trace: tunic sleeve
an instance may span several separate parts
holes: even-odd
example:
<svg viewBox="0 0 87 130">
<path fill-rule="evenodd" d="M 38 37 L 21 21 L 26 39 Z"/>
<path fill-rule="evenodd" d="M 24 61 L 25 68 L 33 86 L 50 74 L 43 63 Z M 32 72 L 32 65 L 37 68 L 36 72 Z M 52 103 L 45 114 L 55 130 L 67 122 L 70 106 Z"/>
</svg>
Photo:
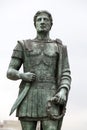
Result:
<svg viewBox="0 0 87 130">
<path fill-rule="evenodd" d="M 59 89 L 64 88 L 66 88 L 68 91 L 70 89 L 71 81 L 71 73 L 68 59 L 67 47 L 65 46 L 63 46 L 62 50 L 63 48 L 62 53 L 62 68 L 60 82 Z"/>
<path fill-rule="evenodd" d="M 13 51 L 13 53 L 11 57 L 11 62 L 10 60 L 9 68 L 13 68 L 14 69 L 19 70 L 23 62 L 23 46 L 22 42 L 18 41 L 17 45 L 16 46 Z"/>
<path fill-rule="evenodd" d="M 12 58 L 17 58 L 23 60 L 23 43 L 19 41 L 18 41 L 16 46 L 13 51 Z"/>
</svg>

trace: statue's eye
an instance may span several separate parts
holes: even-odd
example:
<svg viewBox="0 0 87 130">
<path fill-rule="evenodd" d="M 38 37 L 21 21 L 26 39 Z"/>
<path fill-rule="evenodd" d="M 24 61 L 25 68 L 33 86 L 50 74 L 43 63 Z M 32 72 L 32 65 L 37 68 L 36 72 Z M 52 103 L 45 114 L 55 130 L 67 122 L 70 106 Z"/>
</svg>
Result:
<svg viewBox="0 0 87 130">
<path fill-rule="evenodd" d="M 38 18 L 37 21 L 41 21 L 41 18 Z"/>
<path fill-rule="evenodd" d="M 44 18 L 44 21 L 49 21 L 49 19 L 48 18 Z"/>
</svg>

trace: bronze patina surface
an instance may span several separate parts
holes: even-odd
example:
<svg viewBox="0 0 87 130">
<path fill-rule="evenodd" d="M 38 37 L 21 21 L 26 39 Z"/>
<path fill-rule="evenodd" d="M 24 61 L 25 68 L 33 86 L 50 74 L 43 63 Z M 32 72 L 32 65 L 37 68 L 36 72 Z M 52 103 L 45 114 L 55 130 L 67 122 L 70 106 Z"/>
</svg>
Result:
<svg viewBox="0 0 87 130">
<path fill-rule="evenodd" d="M 16 108 L 17 110 L 16 115 L 20 121 L 21 122 L 22 130 L 35 130 L 37 121 L 41 120 L 41 128 L 44 130 L 60 130 L 62 125 L 63 117 L 65 113 L 65 109 L 67 101 L 70 88 L 71 81 L 70 70 L 67 51 L 67 46 L 63 45 L 61 40 L 60 39 L 52 40 L 49 35 L 53 22 L 52 17 L 50 13 L 46 11 L 39 11 L 35 14 L 34 19 L 34 23 L 36 30 L 37 33 L 36 38 L 32 39 L 22 40 L 18 41 L 16 46 L 13 51 L 12 57 L 9 65 L 7 73 L 7 77 L 12 80 L 17 80 L 21 79 L 21 82 L 19 88 L 19 95 L 12 108 L 10 114 L 12 114 Z M 23 65 L 23 72 L 20 72 L 21 65 Z"/>
</svg>

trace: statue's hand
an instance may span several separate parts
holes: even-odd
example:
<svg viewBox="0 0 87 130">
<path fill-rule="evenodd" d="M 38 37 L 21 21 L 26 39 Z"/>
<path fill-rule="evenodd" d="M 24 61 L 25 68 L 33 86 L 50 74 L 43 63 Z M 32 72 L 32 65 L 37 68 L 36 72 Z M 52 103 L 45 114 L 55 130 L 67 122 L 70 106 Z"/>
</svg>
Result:
<svg viewBox="0 0 87 130">
<path fill-rule="evenodd" d="M 30 72 L 28 72 L 20 74 L 20 78 L 25 81 L 27 82 L 31 82 L 35 80 L 36 76 L 35 74 Z"/>
<path fill-rule="evenodd" d="M 67 97 L 66 94 L 66 89 L 62 89 L 51 99 L 54 103 L 63 105 L 66 104 Z"/>
</svg>

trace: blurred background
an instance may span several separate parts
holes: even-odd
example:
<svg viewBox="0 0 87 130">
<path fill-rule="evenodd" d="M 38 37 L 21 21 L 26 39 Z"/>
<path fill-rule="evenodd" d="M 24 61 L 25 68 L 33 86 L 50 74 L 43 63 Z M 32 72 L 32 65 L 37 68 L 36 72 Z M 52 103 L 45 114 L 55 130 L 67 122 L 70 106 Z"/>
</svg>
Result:
<svg viewBox="0 0 87 130">
<path fill-rule="evenodd" d="M 19 86 L 20 81 L 12 81 L 6 78 L 6 74 L 7 70 L 14 47 L 16 46 L 17 40 L 30 39 L 34 38 L 36 35 L 36 31 L 33 24 L 33 17 L 38 10 L 46 10 L 50 12 L 52 14 L 53 18 L 53 25 L 52 29 L 50 33 L 51 38 L 54 39 L 58 38 L 62 40 L 63 44 L 67 45 L 70 65 L 71 70 L 72 74 L 72 83 L 68 101 L 66 114 L 64 118 L 62 129 L 63 130 L 78 130 L 76 129 L 83 130 L 87 130 L 87 100 L 86 102 L 87 96 L 87 86 L 86 81 L 87 81 L 86 77 L 87 69 L 87 1 L 85 0 L 31 0 L 33 1 L 25 0 L 0 0 L 0 58 L 0 111 L 0 124 L 4 124 L 7 129 L 6 122 L 12 122 L 10 123 L 16 122 L 18 127 L 20 127 L 20 125 L 15 116 L 15 112 L 12 116 L 9 116 L 9 113 L 12 106 L 16 98 L 17 98 Z M 11 128 L 15 126 L 10 124 Z M 16 125 L 13 129 L 17 128 Z"/>
</svg>

